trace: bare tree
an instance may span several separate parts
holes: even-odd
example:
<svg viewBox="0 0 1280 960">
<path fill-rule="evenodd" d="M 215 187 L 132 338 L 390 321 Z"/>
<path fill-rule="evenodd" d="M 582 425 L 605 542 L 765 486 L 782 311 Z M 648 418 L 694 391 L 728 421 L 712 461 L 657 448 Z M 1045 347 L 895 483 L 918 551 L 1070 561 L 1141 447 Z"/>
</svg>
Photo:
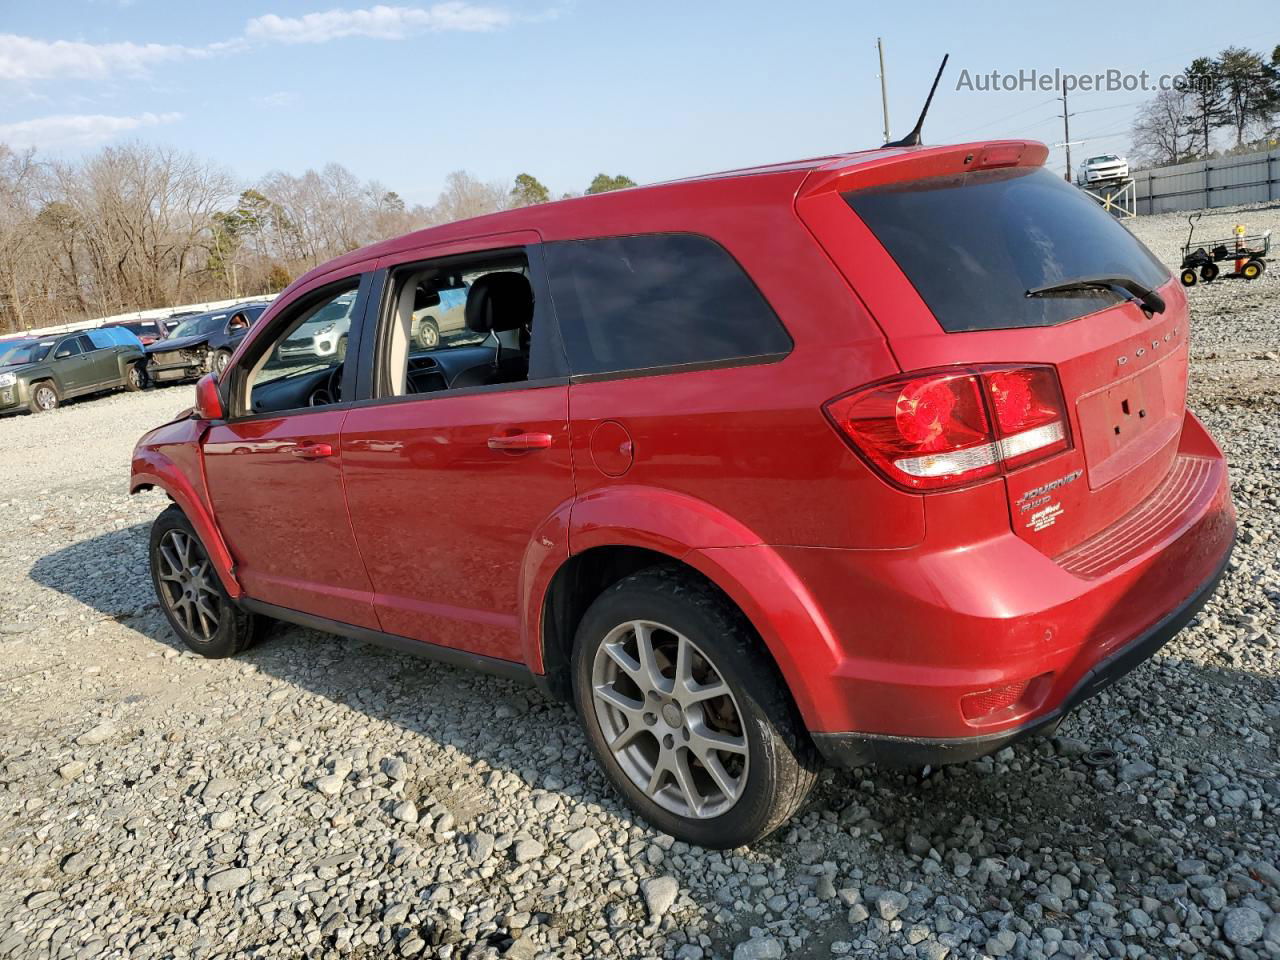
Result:
<svg viewBox="0 0 1280 960">
<path fill-rule="evenodd" d="M 485 183 L 462 169 L 451 173 L 446 177 L 445 186 L 431 210 L 432 218 L 436 223 L 445 223 L 500 211 L 507 207 L 510 195 L 507 185 L 492 182 Z"/>
<path fill-rule="evenodd" d="M 33 203 L 37 173 L 33 151 L 18 153 L 0 143 L 0 314 L 6 322 L 3 329 L 20 330 L 27 326 L 24 302 L 30 294 L 22 288 L 31 252 L 26 238 L 34 218 Z"/>
<path fill-rule="evenodd" d="M 1180 163 L 1193 155 L 1196 133 L 1191 94 L 1184 90 L 1163 90 L 1140 109 L 1133 124 L 1133 152 L 1136 158 L 1149 165 L 1158 166 Z"/>
<path fill-rule="evenodd" d="M 299 174 L 273 172 L 247 190 L 224 171 L 192 154 L 136 143 L 105 148 L 76 160 L 41 162 L 32 151 L 17 152 L 0 143 L 0 331 L 29 328 L 138 309 L 279 290 L 293 278 L 342 253 L 429 225 L 498 211 L 516 203 L 509 185 L 482 181 L 462 169 L 449 175 L 435 205 L 410 207 L 396 192 L 375 181 L 362 181 L 343 165 L 331 164 Z"/>
</svg>

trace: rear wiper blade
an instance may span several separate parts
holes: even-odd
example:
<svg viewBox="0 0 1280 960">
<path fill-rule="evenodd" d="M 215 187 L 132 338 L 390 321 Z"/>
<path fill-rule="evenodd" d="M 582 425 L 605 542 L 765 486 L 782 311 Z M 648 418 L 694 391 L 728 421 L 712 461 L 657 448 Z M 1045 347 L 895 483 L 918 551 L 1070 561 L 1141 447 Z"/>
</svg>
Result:
<svg viewBox="0 0 1280 960">
<path fill-rule="evenodd" d="M 1153 290 L 1128 277 L 1090 276 L 1077 278 L 1033 289 L 1026 290 L 1025 296 L 1029 298 L 1094 290 L 1123 291 L 1139 302 L 1145 310 L 1151 313 L 1163 313 L 1166 308 L 1165 300 Z"/>
</svg>

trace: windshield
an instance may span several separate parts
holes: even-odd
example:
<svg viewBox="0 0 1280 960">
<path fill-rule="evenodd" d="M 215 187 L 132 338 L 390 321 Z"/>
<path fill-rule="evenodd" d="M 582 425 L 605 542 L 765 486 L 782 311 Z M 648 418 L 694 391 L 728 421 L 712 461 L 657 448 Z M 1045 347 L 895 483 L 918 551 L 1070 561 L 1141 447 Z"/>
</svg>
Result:
<svg viewBox="0 0 1280 960">
<path fill-rule="evenodd" d="M 1097 291 L 1082 291 L 1074 295 L 1028 298 L 1027 291 L 1082 277 L 1126 277 L 1153 291 L 1168 281 L 1168 271 L 1131 233 L 1080 191 L 1044 168 L 1015 168 L 928 179 L 850 192 L 843 196 L 853 210 L 871 229 L 919 293 L 944 330 L 950 332 L 1044 326 L 1064 323 L 1101 309 Z M 1104 294 L 1118 302 L 1124 294 Z"/>
<path fill-rule="evenodd" d="M 38 362 L 44 359 L 55 341 L 46 341 L 20 341 L 15 344 L 0 344 L 0 364 L 7 365 L 14 365 Z"/>
<path fill-rule="evenodd" d="M 325 306 L 312 317 L 308 319 L 301 325 L 300 329 L 307 328 L 312 329 L 343 320 L 349 321 L 349 314 L 354 301 L 354 296 L 350 299 L 339 300 Z"/>
<path fill-rule="evenodd" d="M 213 314 L 198 315 L 184 320 L 175 328 L 171 332 L 170 336 L 175 339 L 183 337 L 210 334 L 221 329 L 230 315 L 224 311 Z"/>
</svg>

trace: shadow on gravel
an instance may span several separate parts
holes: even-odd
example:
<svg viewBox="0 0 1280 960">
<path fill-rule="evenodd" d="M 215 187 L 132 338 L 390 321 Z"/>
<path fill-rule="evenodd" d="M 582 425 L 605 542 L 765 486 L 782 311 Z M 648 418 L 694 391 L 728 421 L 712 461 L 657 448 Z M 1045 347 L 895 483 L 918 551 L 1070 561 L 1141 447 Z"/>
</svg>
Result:
<svg viewBox="0 0 1280 960">
<path fill-rule="evenodd" d="M 156 601 L 147 566 L 149 523 L 141 523 L 77 542 L 37 559 L 30 570 L 31 580 L 75 599 L 110 618 L 123 623 L 167 647 L 184 649 L 168 625 Z"/>
</svg>

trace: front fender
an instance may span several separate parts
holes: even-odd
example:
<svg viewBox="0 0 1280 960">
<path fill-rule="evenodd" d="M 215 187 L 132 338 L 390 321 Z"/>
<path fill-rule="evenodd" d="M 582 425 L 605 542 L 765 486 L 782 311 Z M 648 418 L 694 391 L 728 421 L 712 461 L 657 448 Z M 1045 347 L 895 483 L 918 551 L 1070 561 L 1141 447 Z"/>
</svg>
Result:
<svg viewBox="0 0 1280 960">
<path fill-rule="evenodd" d="M 140 444 L 134 451 L 129 489 L 130 494 L 155 487 L 162 489 L 183 511 L 198 535 L 227 594 L 234 599 L 243 595 L 243 590 L 234 573 L 234 561 L 221 535 L 203 494 L 189 478 L 186 472 L 160 449 Z M 170 427 L 178 427 L 182 424 L 174 424 Z"/>
</svg>

